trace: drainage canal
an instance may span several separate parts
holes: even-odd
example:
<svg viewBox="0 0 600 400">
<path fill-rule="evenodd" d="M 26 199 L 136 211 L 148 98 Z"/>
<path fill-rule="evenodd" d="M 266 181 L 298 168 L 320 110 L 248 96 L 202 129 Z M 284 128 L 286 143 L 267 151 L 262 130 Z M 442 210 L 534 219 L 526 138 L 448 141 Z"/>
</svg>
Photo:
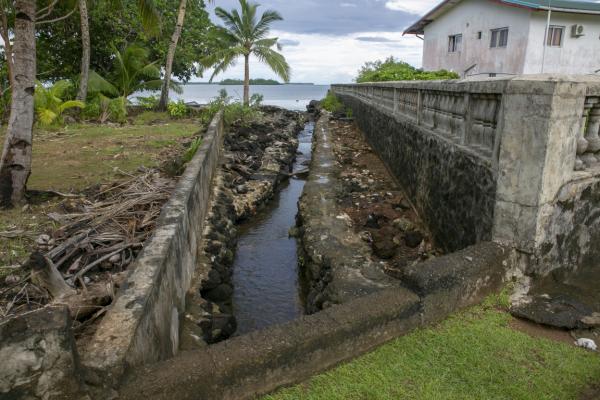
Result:
<svg viewBox="0 0 600 400">
<path fill-rule="evenodd" d="M 304 313 L 304 302 L 301 294 L 298 264 L 297 242 L 295 238 L 289 236 L 289 229 L 294 226 L 298 200 L 302 193 L 305 182 L 303 178 L 293 177 L 283 185 L 279 193 L 267 207 L 239 228 L 238 244 L 233 267 L 233 307 L 238 327 L 236 334 L 238 335 L 295 319 Z M 299 144 L 297 157 L 293 167 L 294 173 L 305 169 L 310 161 L 312 137 L 314 129 L 314 122 L 308 122 L 298 136 Z"/>
</svg>

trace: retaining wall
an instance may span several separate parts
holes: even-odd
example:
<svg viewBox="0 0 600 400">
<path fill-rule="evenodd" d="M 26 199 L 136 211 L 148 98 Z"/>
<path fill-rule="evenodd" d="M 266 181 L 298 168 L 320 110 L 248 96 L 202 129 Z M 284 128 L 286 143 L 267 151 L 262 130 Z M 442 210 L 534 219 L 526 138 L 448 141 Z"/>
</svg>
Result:
<svg viewBox="0 0 600 400">
<path fill-rule="evenodd" d="M 252 399 L 281 387 L 304 381 L 313 375 L 358 356 L 417 327 L 437 322 L 456 310 L 478 303 L 487 295 L 501 289 L 508 263 L 508 252 L 500 246 L 490 243 L 483 243 L 453 254 L 419 264 L 413 272 L 408 272 L 410 289 L 397 288 L 381 291 L 334 306 L 315 314 L 281 325 L 233 338 L 201 350 L 182 352 L 170 360 L 133 370 L 119 391 L 120 399 L 182 399 L 211 400 L 228 399 L 235 400 Z"/>
<path fill-rule="evenodd" d="M 104 380 L 113 381 L 118 380 L 126 367 L 157 361 L 173 356 L 179 347 L 179 324 L 181 315 L 185 309 L 185 297 L 197 260 L 199 244 L 208 210 L 212 179 L 217 167 L 223 139 L 223 122 L 221 112 L 213 120 L 202 140 L 202 144 L 186 169 L 169 201 L 163 208 L 152 237 L 146 242 L 143 250 L 131 267 L 132 271 L 124 287 L 118 294 L 112 306 L 100 323 L 93 338 L 81 351 L 82 363 L 89 371 L 88 375 L 93 375 L 94 370 Z"/>
<path fill-rule="evenodd" d="M 333 85 L 332 90 L 351 109 L 368 140 L 400 182 L 440 245 L 450 252 L 481 241 L 490 240 L 518 249 L 530 271 L 544 273 L 563 266 L 564 257 L 560 255 L 565 235 L 578 234 L 577 221 L 585 221 L 588 225 L 581 235 L 592 238 L 600 235 L 600 226 L 592 223 L 595 207 L 582 205 L 582 191 L 573 188 L 581 182 L 591 186 L 600 181 L 600 78 L 592 76 L 572 76 L 529 75 L 509 78 L 434 82 L 395 82 L 349 85 Z M 583 246 L 579 258 L 595 257 L 593 246 Z M 576 214 L 563 208 L 564 201 L 575 203 Z"/>
</svg>

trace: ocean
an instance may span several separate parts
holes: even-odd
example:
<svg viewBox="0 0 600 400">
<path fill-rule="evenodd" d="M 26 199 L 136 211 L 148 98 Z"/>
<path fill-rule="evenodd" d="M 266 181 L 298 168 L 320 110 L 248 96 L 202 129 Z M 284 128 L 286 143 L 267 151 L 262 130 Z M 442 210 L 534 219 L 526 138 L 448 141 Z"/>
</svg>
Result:
<svg viewBox="0 0 600 400">
<path fill-rule="evenodd" d="M 306 106 L 312 100 L 322 100 L 331 86 L 328 85 L 285 84 L 287 85 L 254 85 L 250 86 L 250 94 L 258 93 L 264 96 L 263 105 L 273 105 L 292 110 L 299 110 L 306 111 Z M 243 95 L 243 86 L 239 85 L 199 84 L 183 85 L 184 91 L 182 95 L 171 93 L 171 99 L 182 99 L 187 102 L 194 101 L 201 104 L 206 104 L 219 95 L 220 89 L 225 89 L 229 95 L 235 99 L 241 99 Z"/>
</svg>

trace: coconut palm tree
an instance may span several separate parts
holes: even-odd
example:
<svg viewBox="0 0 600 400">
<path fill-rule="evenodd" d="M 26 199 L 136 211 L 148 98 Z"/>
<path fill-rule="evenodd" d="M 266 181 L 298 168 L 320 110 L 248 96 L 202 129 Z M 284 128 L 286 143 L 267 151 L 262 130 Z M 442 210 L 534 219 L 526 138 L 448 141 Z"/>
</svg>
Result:
<svg viewBox="0 0 600 400">
<path fill-rule="evenodd" d="M 257 10 L 260 5 L 246 0 L 239 0 L 241 11 L 234 9 L 229 12 L 219 7 L 215 8 L 215 13 L 223 22 L 226 27 L 218 27 L 215 32 L 216 51 L 201 61 L 204 67 L 215 67 L 210 81 L 216 76 L 235 64 L 238 57 L 244 57 L 245 66 L 244 87 L 244 104 L 248 105 L 250 97 L 249 92 L 250 73 L 249 68 L 249 59 L 252 54 L 260 61 L 268 65 L 274 73 L 286 82 L 290 80 L 290 68 L 283 55 L 272 49 L 275 45 L 279 51 L 281 47 L 278 42 L 278 38 L 268 38 L 271 23 L 284 19 L 276 10 L 266 10 L 257 21 Z"/>
<path fill-rule="evenodd" d="M 89 27 L 88 6 L 87 4 L 88 0 L 78 0 L 77 5 L 79 10 L 82 44 L 82 53 L 80 79 L 80 84 L 77 99 L 85 101 L 87 97 L 88 82 L 90 71 L 90 63 L 91 47 Z M 144 30 L 154 37 L 160 33 L 160 15 L 156 7 L 154 0 L 137 0 L 137 7 Z M 123 0 L 111 0 L 113 6 L 117 8 L 123 8 Z"/>
</svg>

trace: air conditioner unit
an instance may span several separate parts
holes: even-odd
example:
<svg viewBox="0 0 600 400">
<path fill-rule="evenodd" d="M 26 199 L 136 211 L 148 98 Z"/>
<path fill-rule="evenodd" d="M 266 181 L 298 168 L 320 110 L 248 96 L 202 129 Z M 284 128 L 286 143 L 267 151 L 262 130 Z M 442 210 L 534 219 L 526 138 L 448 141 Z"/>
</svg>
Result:
<svg viewBox="0 0 600 400">
<path fill-rule="evenodd" d="M 584 26 L 579 24 L 578 24 L 571 26 L 571 36 L 576 38 L 579 37 L 584 36 Z"/>
</svg>

